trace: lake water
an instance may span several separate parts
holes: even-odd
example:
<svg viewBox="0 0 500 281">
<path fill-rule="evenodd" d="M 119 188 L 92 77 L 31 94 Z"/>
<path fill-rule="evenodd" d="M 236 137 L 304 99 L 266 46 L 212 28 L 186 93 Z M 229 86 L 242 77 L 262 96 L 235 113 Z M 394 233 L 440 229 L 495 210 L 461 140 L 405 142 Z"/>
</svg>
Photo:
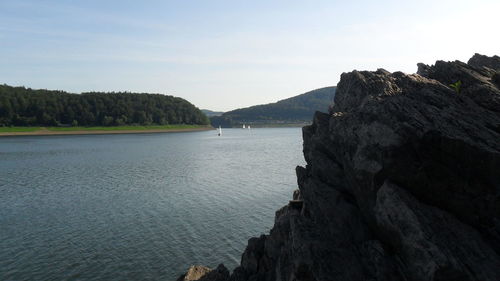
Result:
<svg viewBox="0 0 500 281">
<path fill-rule="evenodd" d="M 11 137 L 0 138 L 0 280 L 174 280 L 192 264 L 202 264 L 214 267 L 222 262 L 231 269 L 236 266 L 249 238 L 269 231 L 273 224 L 275 210 L 287 203 L 296 187 L 295 166 L 303 165 L 301 128 L 280 128 L 276 129 L 226 129 L 219 138 L 214 131 L 155 134 L 61 136 Z"/>
</svg>

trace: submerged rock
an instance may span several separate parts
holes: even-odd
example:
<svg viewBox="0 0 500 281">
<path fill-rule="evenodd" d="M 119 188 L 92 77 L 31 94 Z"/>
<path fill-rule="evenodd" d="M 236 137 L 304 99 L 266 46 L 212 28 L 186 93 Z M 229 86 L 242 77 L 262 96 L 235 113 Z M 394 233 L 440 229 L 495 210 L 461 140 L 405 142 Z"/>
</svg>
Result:
<svg viewBox="0 0 500 281">
<path fill-rule="evenodd" d="M 342 74 L 333 106 L 328 114 L 317 112 L 312 125 L 303 128 L 305 167 L 296 167 L 299 191 L 294 193 L 292 203 L 277 211 L 274 226 L 268 235 L 250 239 L 239 266 L 232 275 L 213 280 L 264 280 L 268 281 L 281 280 L 325 281 L 330 280 L 412 280 L 452 280 L 477 281 L 500 280 L 500 89 L 496 80 L 500 69 L 499 58 L 476 55 L 468 63 L 439 61 L 433 66 L 419 64 L 418 74 L 390 73 L 384 70 L 351 72 Z"/>
</svg>

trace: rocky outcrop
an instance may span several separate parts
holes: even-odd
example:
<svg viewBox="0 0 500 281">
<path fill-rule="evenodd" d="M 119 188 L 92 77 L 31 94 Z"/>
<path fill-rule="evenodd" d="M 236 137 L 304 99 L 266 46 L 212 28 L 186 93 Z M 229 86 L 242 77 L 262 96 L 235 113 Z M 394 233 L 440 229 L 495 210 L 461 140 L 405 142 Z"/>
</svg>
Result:
<svg viewBox="0 0 500 281">
<path fill-rule="evenodd" d="M 220 264 L 216 269 L 211 269 L 207 267 L 198 265 L 194 265 L 189 268 L 187 272 L 179 277 L 176 281 L 210 281 L 227 280 L 229 277 L 229 272 L 224 265 Z"/>
<path fill-rule="evenodd" d="M 493 70 L 497 70 L 500 69 L 500 57 L 495 55 L 496 56 L 490 57 L 476 53 L 468 62 L 467 64 L 473 67 L 478 68 L 480 69 L 485 67 L 489 68 Z"/>
<path fill-rule="evenodd" d="M 303 128 L 305 167 L 297 167 L 298 189 L 291 203 L 276 212 L 275 225 L 268 235 L 250 239 L 241 260 L 241 265 L 227 278 L 218 280 L 284 280 L 321 281 L 334 280 L 471 281 L 500 280 L 500 87 L 496 80 L 500 70 L 498 57 L 487 57 L 476 54 L 468 63 L 439 61 L 433 66 L 419 64 L 418 74 L 390 73 L 382 69 L 373 72 L 357 71 L 342 74 L 338 87 L 334 105 L 329 113 L 315 113 L 313 125 Z"/>
</svg>

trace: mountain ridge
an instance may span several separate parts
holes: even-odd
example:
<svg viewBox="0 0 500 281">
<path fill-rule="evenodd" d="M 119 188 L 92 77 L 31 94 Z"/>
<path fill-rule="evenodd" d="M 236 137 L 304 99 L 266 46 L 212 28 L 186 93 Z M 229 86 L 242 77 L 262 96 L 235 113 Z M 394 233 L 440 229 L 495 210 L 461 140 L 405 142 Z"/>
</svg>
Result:
<svg viewBox="0 0 500 281">
<path fill-rule="evenodd" d="M 320 110 L 325 111 L 332 104 L 335 94 L 336 86 L 329 86 L 320 88 L 295 96 L 272 103 L 252 106 L 233 110 L 226 112 L 220 116 L 210 118 L 212 126 L 216 127 L 220 126 L 225 127 L 241 126 L 243 124 L 251 124 L 255 126 L 287 124 L 299 124 L 303 125 L 309 123 L 315 111 Z"/>
<path fill-rule="evenodd" d="M 215 111 L 207 109 L 199 109 L 208 117 L 219 116 L 223 114 L 225 112 L 221 111 Z"/>
</svg>

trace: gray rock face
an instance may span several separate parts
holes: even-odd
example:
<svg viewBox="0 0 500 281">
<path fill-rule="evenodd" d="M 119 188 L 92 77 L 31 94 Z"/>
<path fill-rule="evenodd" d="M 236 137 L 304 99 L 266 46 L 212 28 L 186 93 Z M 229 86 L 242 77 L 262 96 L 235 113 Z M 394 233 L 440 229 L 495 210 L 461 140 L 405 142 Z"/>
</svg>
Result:
<svg viewBox="0 0 500 281">
<path fill-rule="evenodd" d="M 473 281 L 500 280 L 500 87 L 495 81 L 499 71 L 498 58 L 475 55 L 468 63 L 439 61 L 433 66 L 419 65 L 418 74 L 390 73 L 384 70 L 342 73 L 334 104 L 329 114 L 316 112 L 313 124 L 303 129 L 305 167 L 297 167 L 299 191 L 294 193 L 292 203 L 276 212 L 275 224 L 269 235 L 250 239 L 239 266 L 227 280 L 241 281 L 246 280 L 286 281 L 370 280 L 433 281 L 454 280 Z M 461 81 L 460 90 L 454 89 L 449 85 Z"/>
<path fill-rule="evenodd" d="M 500 69 L 500 57 L 498 56 L 489 57 L 484 55 L 478 54 L 476 53 L 468 62 L 467 64 L 474 67 L 479 68 L 487 67 L 491 69 L 496 70 Z"/>
</svg>

